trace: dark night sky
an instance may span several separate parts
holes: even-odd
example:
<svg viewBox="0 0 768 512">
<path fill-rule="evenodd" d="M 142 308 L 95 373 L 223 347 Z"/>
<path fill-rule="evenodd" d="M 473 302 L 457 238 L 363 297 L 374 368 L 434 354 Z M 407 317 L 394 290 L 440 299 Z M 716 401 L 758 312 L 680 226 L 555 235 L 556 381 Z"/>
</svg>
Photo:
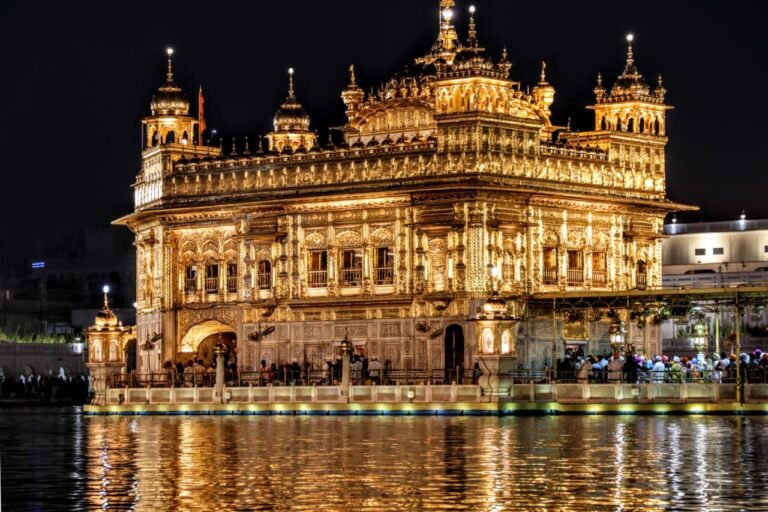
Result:
<svg viewBox="0 0 768 512">
<path fill-rule="evenodd" d="M 150 97 L 164 79 L 165 47 L 174 46 L 176 80 L 186 91 L 194 107 L 197 84 L 204 84 L 208 125 L 217 128 L 229 147 L 232 136 L 254 138 L 270 130 L 273 113 L 286 95 L 288 66 L 294 66 L 297 91 L 324 143 L 328 127 L 344 123 L 340 92 L 347 81 L 347 65 L 355 62 L 359 81 L 366 89 L 376 86 L 430 47 L 437 33 L 437 0 L 359 0 L 219 2 L 67 2 L 4 1 L 0 22 L 3 74 L 0 84 L 0 139 L 3 153 L 0 240 L 12 260 L 35 257 L 34 238 L 47 240 L 50 254 L 55 232 L 102 226 L 132 209 L 132 183 L 140 164 L 140 118 L 148 114 Z M 636 64 L 650 83 L 662 71 L 670 103 L 676 107 L 668 116 L 667 194 L 671 200 L 698 205 L 703 209 L 685 220 L 736 218 L 743 208 L 751 218 L 768 217 L 768 205 L 763 199 L 768 181 L 762 156 L 768 107 L 762 96 L 768 79 L 763 2 L 580 1 L 516 2 L 509 0 L 475 0 L 480 41 L 497 55 L 506 43 L 513 63 L 512 79 L 534 85 L 542 59 L 548 62 L 549 81 L 557 88 L 552 120 L 561 125 L 571 116 L 573 129 L 591 129 L 592 117 L 584 107 L 592 102 L 596 72 L 601 71 L 609 87 L 624 67 L 626 32 L 634 32 Z M 461 38 L 465 38 L 468 1 L 458 0 L 455 19 Z"/>
</svg>

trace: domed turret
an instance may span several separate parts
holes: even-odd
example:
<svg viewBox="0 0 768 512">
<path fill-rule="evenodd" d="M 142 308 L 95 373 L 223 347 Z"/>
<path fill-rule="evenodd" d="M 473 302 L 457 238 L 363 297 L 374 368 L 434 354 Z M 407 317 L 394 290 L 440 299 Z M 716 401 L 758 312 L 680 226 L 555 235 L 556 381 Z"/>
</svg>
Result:
<svg viewBox="0 0 768 512">
<path fill-rule="evenodd" d="M 350 75 L 350 82 L 346 89 L 341 94 L 343 101 L 347 108 L 346 114 L 349 120 L 354 118 L 358 109 L 364 101 L 364 91 L 357 85 L 356 81 L 354 65 L 350 65 L 349 69 Z"/>
<path fill-rule="evenodd" d="M 555 88 L 546 81 L 546 63 L 542 61 L 542 66 L 540 78 L 540 82 L 534 87 L 533 92 L 534 100 L 540 108 L 549 114 L 550 110 L 549 110 L 554 100 L 555 92 Z"/>
<path fill-rule="evenodd" d="M 310 118 L 305 110 L 295 97 L 293 77 L 294 71 L 291 67 L 289 71 L 289 91 L 286 100 L 279 108 L 275 115 L 273 123 L 274 131 L 267 135 L 270 150 L 281 152 L 289 147 L 294 150 L 301 148 L 309 151 L 316 143 L 316 135 L 309 130 Z"/>
<path fill-rule="evenodd" d="M 289 93 L 285 101 L 280 107 L 276 113 L 274 119 L 274 127 L 275 131 L 303 131 L 308 130 L 310 121 L 307 113 L 301 104 L 296 99 L 294 91 L 293 78 L 294 69 L 290 67 L 289 72 Z"/>
<path fill-rule="evenodd" d="M 666 91 L 660 81 L 656 89 L 652 90 L 635 65 L 633 47 L 634 36 L 630 33 L 626 37 L 628 45 L 625 68 L 609 91 L 603 85 L 601 77 L 598 73 L 598 83 L 594 90 L 596 98 L 596 104 L 589 108 L 595 111 L 595 130 L 600 131 L 618 131 L 661 136 L 665 136 L 665 111 L 672 108 L 664 103 Z"/>
<path fill-rule="evenodd" d="M 173 48 L 167 48 L 168 66 L 165 81 L 153 96 L 150 104 L 151 115 L 142 120 L 145 130 L 145 149 L 149 149 L 164 145 L 185 145 L 193 143 L 195 134 L 195 126 L 197 122 L 190 114 L 190 104 L 184 92 L 175 82 L 173 76 L 172 64 Z"/>
<path fill-rule="evenodd" d="M 111 329 L 119 326 L 120 324 L 116 316 L 109 306 L 108 299 L 109 287 L 104 286 L 103 290 L 104 294 L 104 304 L 102 309 L 95 317 L 94 327 L 105 329 Z"/>
<path fill-rule="evenodd" d="M 153 96 L 150 107 L 153 116 L 184 115 L 188 115 L 190 106 L 188 99 L 180 87 L 177 86 L 173 79 L 172 62 L 173 48 L 167 48 L 168 62 L 168 69 L 165 82 Z"/>
<path fill-rule="evenodd" d="M 635 64 L 632 43 L 634 39 L 633 34 L 628 34 L 626 38 L 628 45 L 627 55 L 625 67 L 622 73 L 618 78 L 608 94 L 603 93 L 598 101 L 612 102 L 625 101 L 642 101 L 655 100 L 655 98 L 651 93 L 650 88 L 643 77 L 639 72 Z"/>
</svg>

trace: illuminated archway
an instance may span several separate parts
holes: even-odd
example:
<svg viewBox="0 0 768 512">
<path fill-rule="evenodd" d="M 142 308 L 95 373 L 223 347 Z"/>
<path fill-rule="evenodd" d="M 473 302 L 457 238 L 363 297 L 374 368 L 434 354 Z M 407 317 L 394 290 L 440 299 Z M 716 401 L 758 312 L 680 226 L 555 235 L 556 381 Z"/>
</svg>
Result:
<svg viewBox="0 0 768 512">
<path fill-rule="evenodd" d="M 208 320 L 195 325 L 191 327 L 184 336 L 181 343 L 180 352 L 185 353 L 192 353 L 197 351 L 200 344 L 203 340 L 209 336 L 222 333 L 235 333 L 234 329 L 227 325 L 215 320 Z"/>
</svg>

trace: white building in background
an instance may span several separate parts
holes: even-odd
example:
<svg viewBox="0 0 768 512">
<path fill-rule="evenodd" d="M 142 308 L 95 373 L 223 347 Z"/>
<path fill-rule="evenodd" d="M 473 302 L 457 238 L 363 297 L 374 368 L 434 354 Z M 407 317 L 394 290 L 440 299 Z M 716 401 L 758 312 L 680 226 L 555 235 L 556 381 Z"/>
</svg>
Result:
<svg viewBox="0 0 768 512">
<path fill-rule="evenodd" d="M 671 288 L 733 287 L 746 284 L 768 284 L 768 219 L 754 220 L 741 219 L 733 221 L 698 223 L 672 223 L 664 226 L 664 233 L 669 236 L 663 241 L 662 250 L 663 274 L 663 287 Z"/>
</svg>

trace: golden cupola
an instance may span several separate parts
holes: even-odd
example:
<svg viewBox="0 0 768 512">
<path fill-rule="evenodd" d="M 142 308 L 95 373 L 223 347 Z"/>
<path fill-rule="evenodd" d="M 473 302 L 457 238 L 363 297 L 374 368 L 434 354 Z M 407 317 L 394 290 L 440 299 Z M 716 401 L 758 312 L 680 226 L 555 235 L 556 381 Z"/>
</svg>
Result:
<svg viewBox="0 0 768 512">
<path fill-rule="evenodd" d="M 356 80 L 354 65 L 350 65 L 349 71 L 350 73 L 350 82 L 347 87 L 342 93 L 342 100 L 347 108 L 346 113 L 348 119 L 353 119 L 365 99 L 365 95 L 362 89 L 357 85 Z"/>
<path fill-rule="evenodd" d="M 187 145 L 192 143 L 197 122 L 190 114 L 190 104 L 182 89 L 175 83 L 173 75 L 172 58 L 174 51 L 171 47 L 166 49 L 168 61 L 166 76 L 166 80 L 153 96 L 150 105 L 151 115 L 141 120 L 145 128 L 145 149 L 150 149 L 160 145 L 175 144 Z"/>
<path fill-rule="evenodd" d="M 105 286 L 103 290 L 104 296 L 103 308 L 96 315 L 93 327 L 99 329 L 113 329 L 119 326 L 120 324 L 116 316 L 109 306 L 108 297 L 109 288 Z"/>
<path fill-rule="evenodd" d="M 153 97 L 150 105 L 153 116 L 170 116 L 189 115 L 190 104 L 186 96 L 180 87 L 175 82 L 173 78 L 172 59 L 173 51 L 172 47 L 167 49 L 168 61 L 168 66 L 165 83 L 160 87 Z"/>
<path fill-rule="evenodd" d="M 539 82 L 532 91 L 534 100 L 538 106 L 548 114 L 550 113 L 550 107 L 554 101 L 555 91 L 554 87 L 546 81 L 546 63 L 542 61 L 542 68 Z"/>
<path fill-rule="evenodd" d="M 653 91 L 638 70 L 635 61 L 633 47 L 634 35 L 628 34 L 626 38 L 628 45 L 625 67 L 610 90 L 604 88 L 600 73 L 594 91 L 596 98 L 596 104 L 588 108 L 595 110 L 595 126 L 597 131 L 616 131 L 659 136 L 665 136 L 665 111 L 673 108 L 664 103 L 666 91 L 662 84 L 660 75 L 658 85 Z"/>
<path fill-rule="evenodd" d="M 302 105 L 296 99 L 293 79 L 294 69 L 289 68 L 289 90 L 287 98 L 275 114 L 273 124 L 275 130 L 267 135 L 270 150 L 280 152 L 289 148 L 295 151 L 301 148 L 308 150 L 317 144 L 316 133 L 309 131 L 310 121 L 309 116 Z"/>
</svg>

